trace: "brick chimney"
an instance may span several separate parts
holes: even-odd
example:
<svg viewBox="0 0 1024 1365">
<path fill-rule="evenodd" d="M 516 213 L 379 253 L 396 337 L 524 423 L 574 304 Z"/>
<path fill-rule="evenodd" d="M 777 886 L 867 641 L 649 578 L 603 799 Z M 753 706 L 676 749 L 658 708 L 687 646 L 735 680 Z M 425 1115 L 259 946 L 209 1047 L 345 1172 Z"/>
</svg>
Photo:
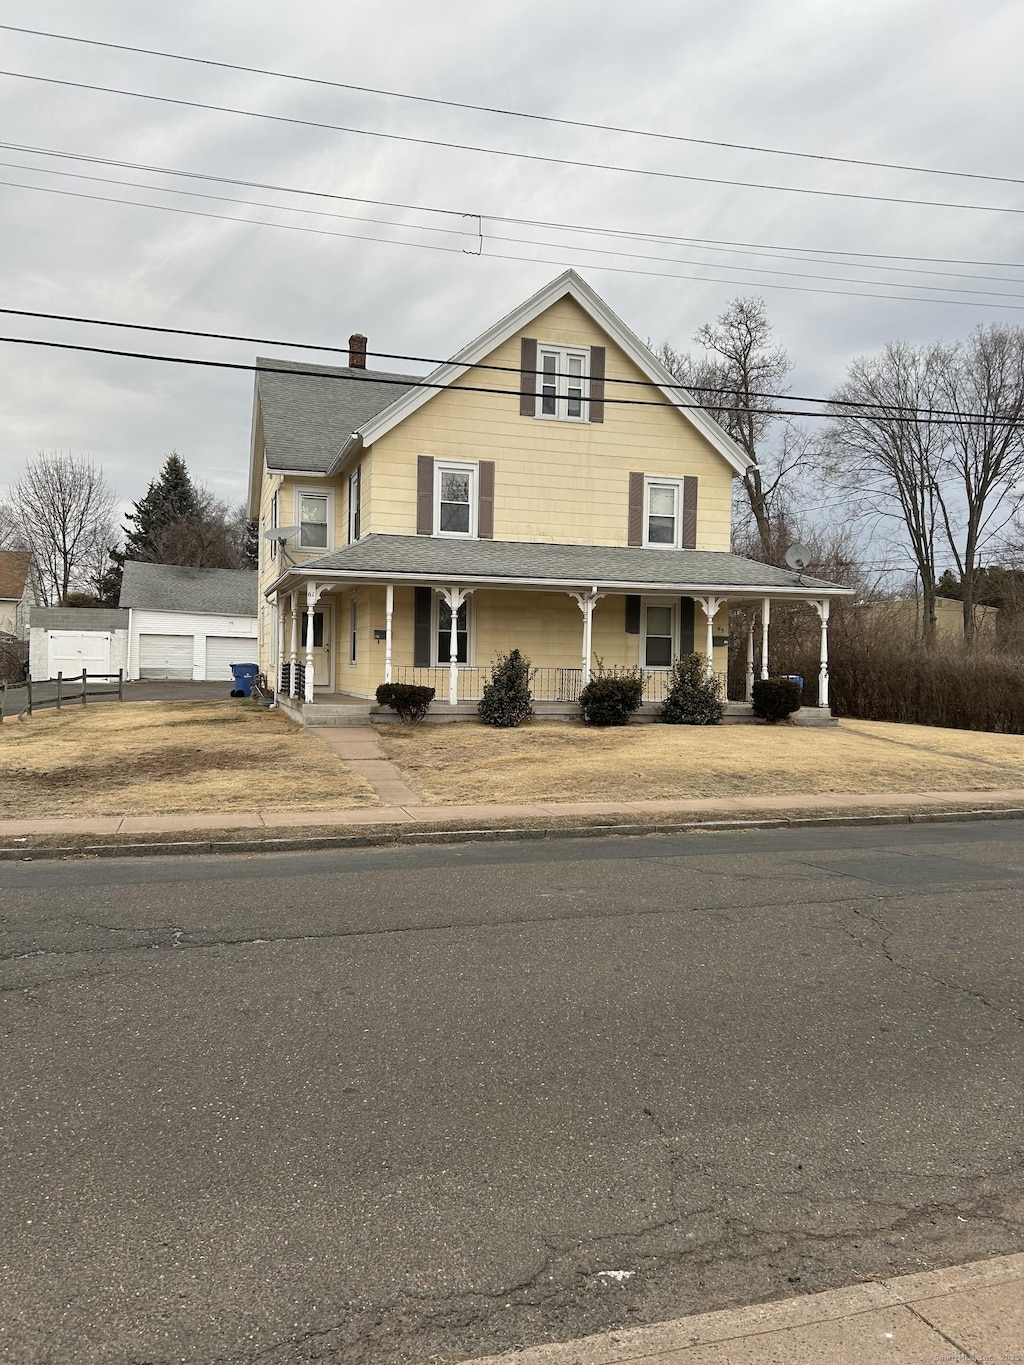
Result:
<svg viewBox="0 0 1024 1365">
<path fill-rule="evenodd" d="M 367 337 L 357 333 L 350 336 L 349 341 L 349 367 L 366 369 Z"/>
</svg>

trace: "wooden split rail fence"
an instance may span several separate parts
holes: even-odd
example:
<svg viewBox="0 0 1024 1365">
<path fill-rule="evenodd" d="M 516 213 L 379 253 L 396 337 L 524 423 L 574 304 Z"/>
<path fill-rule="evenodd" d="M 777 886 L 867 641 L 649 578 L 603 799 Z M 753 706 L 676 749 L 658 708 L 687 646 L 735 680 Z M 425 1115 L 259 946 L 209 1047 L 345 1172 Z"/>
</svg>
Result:
<svg viewBox="0 0 1024 1365">
<path fill-rule="evenodd" d="M 30 676 L 21 684 L 0 684 L 0 724 L 8 715 L 31 714 L 36 709 L 52 706 L 59 710 L 67 703 L 84 705 L 91 701 L 114 698 L 120 702 L 124 700 L 124 672 L 120 669 L 117 674 L 91 674 L 84 670 L 81 674 L 66 675 L 59 671 L 55 679 L 34 679 Z"/>
</svg>

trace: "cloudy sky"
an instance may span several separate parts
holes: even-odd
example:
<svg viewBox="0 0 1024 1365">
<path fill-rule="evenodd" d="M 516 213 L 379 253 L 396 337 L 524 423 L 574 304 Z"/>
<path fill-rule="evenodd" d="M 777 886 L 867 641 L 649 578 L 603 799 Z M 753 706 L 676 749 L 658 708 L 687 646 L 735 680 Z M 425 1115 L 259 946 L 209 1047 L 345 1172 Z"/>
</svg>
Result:
<svg viewBox="0 0 1024 1365">
<path fill-rule="evenodd" d="M 574 265 L 640 336 L 688 349 L 695 330 L 739 294 L 760 294 L 794 363 L 794 391 L 822 395 L 842 379 L 848 361 L 893 339 L 954 339 L 984 321 L 1024 322 L 1024 174 L 1018 155 L 1024 116 L 1024 5 L 996 0 L 892 0 L 695 3 L 691 0 L 523 0 L 507 7 L 451 0 L 177 0 L 172 4 L 119 0 L 0 0 L 0 23 L 388 91 L 674 135 L 676 140 L 584 129 L 0 30 L 0 268 L 3 307 L 332 346 L 365 331 L 372 350 L 442 359 L 565 268 Z M 139 496 L 172 448 L 222 498 L 243 497 L 249 435 L 252 375 L 0 344 L 0 493 L 36 451 L 62 449 L 92 456 L 127 503 Z M 326 354 L 4 316 L 2 335 L 248 363 L 257 352 L 325 360 Z M 680 137 L 1008 178 L 1011 184 L 700 145 Z M 274 116 L 254 117 L 54 83 L 74 82 Z M 488 152 L 423 145 L 407 138 L 473 145 Z"/>
</svg>

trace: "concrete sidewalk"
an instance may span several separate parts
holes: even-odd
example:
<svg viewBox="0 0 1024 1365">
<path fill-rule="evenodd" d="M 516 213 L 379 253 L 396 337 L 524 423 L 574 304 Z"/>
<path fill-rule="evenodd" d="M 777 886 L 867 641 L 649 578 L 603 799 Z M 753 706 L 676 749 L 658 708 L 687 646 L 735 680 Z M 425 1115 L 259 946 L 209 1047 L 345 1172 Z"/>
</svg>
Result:
<svg viewBox="0 0 1024 1365">
<path fill-rule="evenodd" d="M 420 826 L 431 823 L 468 831 L 495 824 L 511 827 L 523 822 L 575 822 L 583 825 L 655 822 L 685 822 L 689 819 L 730 820 L 741 818 L 788 820 L 824 813 L 832 816 L 886 814 L 939 818 L 944 811 L 967 810 L 985 812 L 1024 808 L 1024 789 L 992 791 L 954 791 L 893 794 L 823 794 L 758 797 L 609 801 L 548 802 L 524 804 L 434 805 L 408 801 L 338 810 L 274 811 L 270 810 L 189 814 L 44 818 L 0 820 L 0 839 L 45 834 L 142 834 L 247 829 L 286 830 L 328 826 L 356 830 L 370 826 Z M 368 765 L 380 761 L 368 755 Z"/>
<path fill-rule="evenodd" d="M 475 1360 L 466 1365 L 624 1365 L 642 1361 L 660 1365 L 879 1365 L 936 1365 L 940 1362 L 987 1362 L 1024 1362 L 1024 1255 L 1014 1255 L 887 1280 L 869 1281 L 848 1288 L 737 1309 L 693 1316 L 648 1327 L 612 1331 L 573 1342 L 540 1346 Z"/>
</svg>

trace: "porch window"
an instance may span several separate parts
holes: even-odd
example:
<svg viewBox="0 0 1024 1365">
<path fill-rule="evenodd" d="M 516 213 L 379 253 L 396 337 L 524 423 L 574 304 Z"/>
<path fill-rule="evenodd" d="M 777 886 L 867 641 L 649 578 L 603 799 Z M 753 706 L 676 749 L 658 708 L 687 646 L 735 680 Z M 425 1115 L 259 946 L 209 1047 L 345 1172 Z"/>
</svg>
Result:
<svg viewBox="0 0 1024 1365">
<path fill-rule="evenodd" d="M 644 660 L 644 666 L 650 668 L 667 668 L 671 666 L 675 652 L 675 606 L 669 602 L 652 602 L 645 603 Z"/>
<path fill-rule="evenodd" d="M 328 545 L 328 495 L 301 494 L 299 498 L 299 548 L 304 549 L 326 549 Z"/>
<path fill-rule="evenodd" d="M 678 480 L 647 480 L 645 484 L 645 502 L 644 545 L 650 547 L 662 547 L 679 548 L 681 543 L 682 501 L 682 482 Z"/>
<path fill-rule="evenodd" d="M 538 348 L 540 404 L 540 416 L 565 420 L 585 421 L 584 409 L 587 351 L 557 347 L 542 346 Z"/>
<path fill-rule="evenodd" d="M 451 609 L 441 596 L 436 596 L 436 629 L 435 633 L 436 659 L 438 665 L 447 665 L 450 661 Z M 457 663 L 467 664 L 469 652 L 469 602 L 465 601 L 459 609 L 457 615 Z"/>
<path fill-rule="evenodd" d="M 456 464 L 437 461 L 435 465 L 435 526 L 438 534 L 455 536 L 474 537 L 477 532 L 477 494 L 476 489 L 478 469 L 475 464 Z"/>
<path fill-rule="evenodd" d="M 354 589 L 350 595 L 349 622 L 350 644 L 350 664 L 354 665 L 357 661 L 358 602 L 357 593 Z"/>
</svg>

